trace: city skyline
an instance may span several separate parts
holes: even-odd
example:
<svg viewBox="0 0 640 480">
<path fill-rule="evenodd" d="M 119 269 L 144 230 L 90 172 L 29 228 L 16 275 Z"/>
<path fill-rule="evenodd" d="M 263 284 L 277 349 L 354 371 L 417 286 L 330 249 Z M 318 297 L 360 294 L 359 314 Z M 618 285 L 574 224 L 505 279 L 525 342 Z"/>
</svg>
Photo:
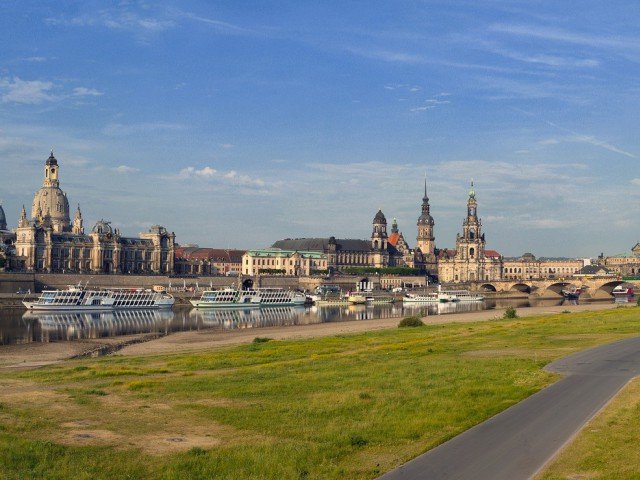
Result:
<svg viewBox="0 0 640 480">
<path fill-rule="evenodd" d="M 21 207 L 41 184 L 42 164 L 52 145 L 61 165 L 61 181 L 73 204 L 81 202 L 88 226 L 103 217 L 131 235 L 159 222 L 176 233 L 178 242 L 220 247 L 259 248 L 284 237 L 329 236 L 369 238 L 372 217 L 380 207 L 389 219 L 396 217 L 408 243 L 414 246 L 422 192 L 422 176 L 426 170 L 437 246 L 452 248 L 464 217 L 469 179 L 474 178 L 487 246 L 509 257 L 530 251 L 539 256 L 589 256 L 627 252 L 637 242 L 640 175 L 635 173 L 638 152 L 633 121 L 638 102 L 634 80 L 640 46 L 631 5 L 608 9 L 594 1 L 567 16 L 568 6 L 539 1 L 527 7 L 495 1 L 478 6 L 464 2 L 405 2 L 392 6 L 294 4 L 280 10 L 270 5 L 196 2 L 126 2 L 109 10 L 92 3 L 65 3 L 51 11 L 35 2 L 8 3 L 0 7 L 4 50 L 0 54 L 0 158 L 4 180 L 0 192 L 9 225 L 15 227 Z"/>
</svg>

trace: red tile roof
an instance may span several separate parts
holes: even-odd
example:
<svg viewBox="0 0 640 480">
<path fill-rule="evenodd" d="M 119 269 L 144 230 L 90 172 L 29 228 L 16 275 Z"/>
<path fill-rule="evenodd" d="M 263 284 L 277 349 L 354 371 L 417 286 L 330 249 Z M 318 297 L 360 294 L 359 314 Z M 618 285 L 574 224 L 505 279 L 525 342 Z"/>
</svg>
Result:
<svg viewBox="0 0 640 480">
<path fill-rule="evenodd" d="M 485 250 L 485 255 L 486 257 L 495 258 L 500 258 L 502 257 L 500 253 L 494 250 Z"/>
<path fill-rule="evenodd" d="M 388 243 L 393 246 L 396 246 L 400 237 L 399 233 L 392 233 L 388 238 Z"/>
</svg>

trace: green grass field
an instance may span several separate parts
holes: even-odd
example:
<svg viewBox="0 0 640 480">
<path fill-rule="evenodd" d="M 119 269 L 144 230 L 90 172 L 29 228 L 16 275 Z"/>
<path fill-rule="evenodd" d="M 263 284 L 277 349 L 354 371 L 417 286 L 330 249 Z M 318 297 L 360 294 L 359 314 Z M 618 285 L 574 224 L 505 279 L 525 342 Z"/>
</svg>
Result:
<svg viewBox="0 0 640 480">
<path fill-rule="evenodd" d="M 640 308 L 626 308 L 605 311 L 401 329 L 297 341 L 267 341 L 209 352 L 141 357 L 109 357 L 71 361 L 38 370 L 0 374 L 0 479 L 48 478 L 274 479 L 370 479 L 435 446 L 541 389 L 557 378 L 541 369 L 551 360 L 588 347 L 640 332 Z"/>
</svg>

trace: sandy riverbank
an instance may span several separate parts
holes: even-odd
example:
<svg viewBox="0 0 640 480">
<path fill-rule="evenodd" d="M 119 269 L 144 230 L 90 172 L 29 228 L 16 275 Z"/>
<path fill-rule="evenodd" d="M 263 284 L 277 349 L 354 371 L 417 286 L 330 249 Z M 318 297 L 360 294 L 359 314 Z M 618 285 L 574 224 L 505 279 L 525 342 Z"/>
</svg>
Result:
<svg viewBox="0 0 640 480">
<path fill-rule="evenodd" d="M 128 346 L 118 351 L 115 355 L 138 355 L 161 354 L 214 349 L 218 347 L 250 343 L 256 337 L 267 337 L 278 340 L 291 340 L 380 330 L 397 327 L 401 318 L 393 318 L 339 322 L 331 322 L 298 326 L 272 327 L 226 331 L 196 331 L 180 332 L 148 342 Z M 505 309 L 493 309 L 480 311 L 422 317 L 426 324 L 462 323 L 489 320 L 501 318 Z M 615 308 L 619 305 L 611 303 L 590 303 L 579 305 L 568 305 L 541 307 L 530 307 L 520 310 L 519 315 L 528 317 L 538 315 L 559 313 L 567 310 L 573 312 L 603 310 Z"/>
<path fill-rule="evenodd" d="M 159 338 L 152 334 L 143 334 L 118 337 L 46 343 L 34 343 L 4 346 L 0 347 L 0 370 L 36 368 L 104 349 L 115 351 L 115 355 L 133 356 L 138 355 L 155 355 L 182 352 L 209 350 L 225 346 L 250 343 L 257 336 L 283 340 L 302 339 L 379 330 L 396 327 L 400 319 L 396 318 L 323 323 L 306 325 L 222 331 L 208 330 L 179 332 Z M 426 324 L 456 323 L 481 321 L 499 318 L 503 315 L 504 309 L 481 311 L 423 317 Z M 589 304 L 534 307 L 519 310 L 520 316 L 529 316 L 559 313 L 567 310 L 573 312 L 615 309 L 618 305 L 611 303 L 587 303 Z"/>
</svg>

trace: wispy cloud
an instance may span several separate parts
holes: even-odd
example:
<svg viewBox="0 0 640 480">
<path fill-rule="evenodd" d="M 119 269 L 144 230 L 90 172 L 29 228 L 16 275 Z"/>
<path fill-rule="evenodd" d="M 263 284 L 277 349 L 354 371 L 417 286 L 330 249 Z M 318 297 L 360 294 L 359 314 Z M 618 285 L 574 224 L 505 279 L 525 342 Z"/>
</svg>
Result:
<svg viewBox="0 0 640 480">
<path fill-rule="evenodd" d="M 385 50 L 372 50 L 356 48 L 347 48 L 348 52 L 354 55 L 375 60 L 379 60 L 391 63 L 399 63 L 416 64 L 425 63 L 425 58 L 419 54 Z"/>
<path fill-rule="evenodd" d="M 240 174 L 234 170 L 223 172 L 208 166 L 198 169 L 192 166 L 189 166 L 179 171 L 177 175 L 174 178 L 181 180 L 191 180 L 195 179 L 208 180 L 216 180 L 224 183 L 243 186 L 254 186 L 262 188 L 266 186 L 266 182 L 263 180 L 258 178 L 254 178 L 248 175 Z"/>
<path fill-rule="evenodd" d="M 570 142 L 584 143 L 598 147 L 630 158 L 637 158 L 637 155 L 612 144 L 607 141 L 599 139 L 594 136 L 582 134 L 562 127 L 553 122 L 546 121 L 547 124 L 557 129 L 572 134 L 562 139 L 551 139 L 543 141 L 542 145 L 547 145 L 560 142 L 562 140 Z"/>
<path fill-rule="evenodd" d="M 510 24 L 497 23 L 490 26 L 488 30 L 490 31 L 525 37 L 530 37 L 550 41 L 568 43 L 582 45 L 599 48 L 631 48 L 636 49 L 640 48 L 640 38 L 633 37 L 607 36 L 579 33 L 544 26 L 534 25 Z"/>
<path fill-rule="evenodd" d="M 114 167 L 112 170 L 118 173 L 123 174 L 128 174 L 135 173 L 140 171 L 140 169 L 133 167 L 125 165 L 121 165 L 117 167 Z"/>
<path fill-rule="evenodd" d="M 187 129 L 185 125 L 167 122 L 144 122 L 142 123 L 125 124 L 117 123 L 112 123 L 105 126 L 102 131 L 104 135 L 111 136 L 128 136 L 143 133 L 167 131 L 179 131 Z"/>
<path fill-rule="evenodd" d="M 0 78 L 0 92 L 2 92 L 2 101 L 6 103 L 39 104 L 45 102 L 54 101 L 59 98 L 51 92 L 54 88 L 54 84 L 50 81 L 30 80 L 23 80 L 18 77 L 8 78 Z"/>
<path fill-rule="evenodd" d="M 81 96 L 102 96 L 103 92 L 98 91 L 97 89 L 82 87 L 77 87 L 73 89 L 72 95 L 80 97 Z"/>
<path fill-rule="evenodd" d="M 60 101 L 74 97 L 101 96 L 104 94 L 94 88 L 80 87 L 73 88 L 71 92 L 65 90 L 63 86 L 47 80 L 24 80 L 18 77 L 4 77 L 0 79 L 0 91 L 2 102 L 6 103 L 37 104 Z"/>
</svg>

